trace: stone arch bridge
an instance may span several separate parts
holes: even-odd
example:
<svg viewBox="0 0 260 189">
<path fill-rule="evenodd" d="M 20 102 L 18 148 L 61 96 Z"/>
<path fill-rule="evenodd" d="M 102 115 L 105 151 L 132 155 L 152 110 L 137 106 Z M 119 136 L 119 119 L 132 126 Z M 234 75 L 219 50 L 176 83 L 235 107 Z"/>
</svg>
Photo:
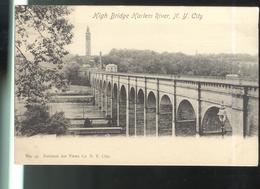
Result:
<svg viewBox="0 0 260 189">
<path fill-rule="evenodd" d="M 106 115 L 112 117 L 114 125 L 122 127 L 126 136 L 184 136 L 218 134 L 223 134 L 221 127 L 222 125 L 218 117 L 219 108 L 224 105 L 227 118 L 224 125 L 226 135 L 253 136 L 258 136 L 258 84 L 244 83 L 242 84 L 237 81 L 222 80 L 205 78 L 188 78 L 168 76 L 144 75 L 138 74 L 99 72 L 88 72 L 87 75 L 94 93 L 95 102 Z"/>
</svg>

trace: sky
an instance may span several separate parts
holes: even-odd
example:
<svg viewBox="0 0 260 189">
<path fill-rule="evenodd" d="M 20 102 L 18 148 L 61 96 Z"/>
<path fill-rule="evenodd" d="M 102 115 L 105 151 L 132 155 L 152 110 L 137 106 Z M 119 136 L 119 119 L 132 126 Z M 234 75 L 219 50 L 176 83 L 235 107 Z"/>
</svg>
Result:
<svg viewBox="0 0 260 189">
<path fill-rule="evenodd" d="M 193 54 L 198 53 L 202 54 L 221 53 L 246 53 L 254 55 L 258 53 L 258 8 L 210 7 L 139 7 L 131 6 L 127 7 L 121 6 L 79 6 L 72 7 L 73 11 L 69 18 L 71 22 L 75 26 L 73 30 L 74 36 L 72 43 L 66 47 L 72 54 L 85 55 L 85 32 L 88 25 L 91 33 L 91 47 L 92 55 L 98 55 L 101 50 L 103 55 L 109 53 L 111 49 L 115 48 L 120 49 L 126 49 L 153 50 L 159 52 L 181 52 L 187 54 Z M 117 18 L 111 19 L 111 14 L 117 14 Z M 103 19 L 97 15 L 104 15 Z M 139 15 L 139 17 L 131 17 L 134 15 Z M 146 18 L 142 17 L 146 13 Z"/>
</svg>

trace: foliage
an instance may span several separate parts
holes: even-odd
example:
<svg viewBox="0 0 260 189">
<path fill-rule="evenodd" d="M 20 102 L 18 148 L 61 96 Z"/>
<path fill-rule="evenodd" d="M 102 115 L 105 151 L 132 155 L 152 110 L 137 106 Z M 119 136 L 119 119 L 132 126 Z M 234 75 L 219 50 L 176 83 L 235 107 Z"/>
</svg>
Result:
<svg viewBox="0 0 260 189">
<path fill-rule="evenodd" d="M 67 82 L 71 82 L 74 81 L 78 79 L 80 69 L 80 65 L 78 63 L 74 62 L 70 63 L 67 63 L 63 70 L 65 78 L 69 81 Z"/>
<path fill-rule="evenodd" d="M 84 72 L 81 72 L 80 68 L 81 68 L 80 64 L 79 64 L 75 62 L 68 62 L 64 68 L 63 69 L 64 76 L 67 80 L 69 84 L 76 85 L 89 86 L 89 81 L 86 77 Z"/>
<path fill-rule="evenodd" d="M 95 55 L 93 55 L 91 56 L 91 60 L 87 59 L 85 55 L 69 54 L 65 56 L 64 56 L 63 60 L 65 63 L 66 64 L 72 63 L 76 63 L 81 66 L 82 66 L 82 65 L 87 63 L 88 64 L 92 67 L 99 63 L 99 56 Z"/>
<path fill-rule="evenodd" d="M 64 114 L 64 112 L 57 112 L 47 120 L 47 127 L 46 132 L 49 134 L 55 134 L 60 135 L 65 134 L 66 131 L 68 126 L 70 125 L 70 123 L 68 119 L 65 119 Z"/>
<path fill-rule="evenodd" d="M 252 79 L 258 78 L 258 61 L 257 56 L 253 56 L 245 54 L 212 54 L 204 55 L 200 54 L 196 55 L 186 55 L 182 53 L 170 53 L 166 52 L 162 53 L 158 53 L 153 51 L 147 50 L 112 49 L 109 54 L 103 57 L 103 62 L 106 64 L 114 64 L 118 65 L 118 71 L 121 72 L 147 73 L 168 74 L 196 75 L 205 76 L 217 76 L 222 77 L 228 74 L 232 73 L 236 74 L 240 74 L 245 77 Z"/>
<path fill-rule="evenodd" d="M 96 62 L 99 62 L 99 57 L 97 56 L 92 56 L 92 60 L 89 60 L 85 57 L 87 56 L 82 56 L 70 54 L 67 54 L 63 59 L 65 65 L 62 70 L 62 71 L 64 74 L 64 76 L 70 84 L 77 85 L 85 86 L 89 86 L 90 85 L 89 81 L 86 77 L 84 71 L 83 73 L 81 69 L 82 65 L 84 68 L 84 64 L 86 64 L 90 67 L 95 67 L 98 63 Z"/>
<path fill-rule="evenodd" d="M 73 36 L 72 31 L 73 25 L 69 23 L 67 17 L 72 10 L 71 10 L 65 6 L 17 6 L 15 10 L 16 37 L 15 41 L 16 57 L 16 76 L 15 80 L 16 88 L 16 95 L 26 97 L 27 99 L 27 103 L 45 103 L 48 98 L 46 90 L 50 88 L 51 84 L 59 89 L 65 85 L 64 77 L 61 71 L 63 64 L 62 58 L 68 53 L 63 46 L 70 44 Z"/>
<path fill-rule="evenodd" d="M 17 136 L 21 135 L 21 121 L 20 123 L 19 117 L 16 113 L 15 111 L 15 118 L 14 116 L 15 121 L 14 119 L 15 127 L 14 131 L 15 129 L 15 135 Z"/>
<path fill-rule="evenodd" d="M 66 119 L 63 112 L 58 112 L 51 116 L 49 114 L 47 110 L 47 107 L 39 104 L 36 104 L 32 105 L 27 105 L 27 110 L 24 115 L 25 119 L 19 123 L 21 124 L 20 129 L 18 133 L 25 136 L 31 136 L 39 134 L 55 134 L 59 135 L 65 133 L 67 128 L 70 124 L 69 120 Z"/>
</svg>

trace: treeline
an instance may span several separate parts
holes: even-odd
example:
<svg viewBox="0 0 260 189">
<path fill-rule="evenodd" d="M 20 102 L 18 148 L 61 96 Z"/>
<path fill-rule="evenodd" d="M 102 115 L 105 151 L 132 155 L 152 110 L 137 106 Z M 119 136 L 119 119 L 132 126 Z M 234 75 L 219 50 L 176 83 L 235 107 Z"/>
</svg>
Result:
<svg viewBox="0 0 260 189">
<path fill-rule="evenodd" d="M 168 74 L 193 75 L 208 76 L 220 76 L 222 77 L 228 74 L 239 74 L 243 77 L 246 77 L 250 79 L 254 79 L 258 77 L 258 57 L 245 54 L 214 54 L 204 55 L 200 54 L 194 55 L 188 55 L 181 53 L 167 53 L 169 52 L 159 53 L 148 50 L 112 49 L 109 54 L 103 56 L 103 64 L 114 64 L 118 65 L 118 71 L 121 72 L 145 73 Z"/>
</svg>

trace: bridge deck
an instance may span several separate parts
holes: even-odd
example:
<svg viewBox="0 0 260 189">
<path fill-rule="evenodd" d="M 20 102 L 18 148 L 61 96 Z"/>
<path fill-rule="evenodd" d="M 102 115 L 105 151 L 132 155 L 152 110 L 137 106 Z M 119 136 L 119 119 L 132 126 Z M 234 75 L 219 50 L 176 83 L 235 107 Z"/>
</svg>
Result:
<svg viewBox="0 0 260 189">
<path fill-rule="evenodd" d="M 220 77 L 202 76 L 192 76 L 172 75 L 163 75 L 155 74 L 131 73 L 111 72 L 97 72 L 97 73 L 109 75 L 124 76 L 129 76 L 142 78 L 153 79 L 171 80 L 184 81 L 202 82 L 220 84 L 226 84 L 238 86 L 258 87 L 259 85 L 258 81 L 248 80 L 247 80 L 244 78 L 232 79 L 228 79 L 224 77 Z"/>
</svg>

